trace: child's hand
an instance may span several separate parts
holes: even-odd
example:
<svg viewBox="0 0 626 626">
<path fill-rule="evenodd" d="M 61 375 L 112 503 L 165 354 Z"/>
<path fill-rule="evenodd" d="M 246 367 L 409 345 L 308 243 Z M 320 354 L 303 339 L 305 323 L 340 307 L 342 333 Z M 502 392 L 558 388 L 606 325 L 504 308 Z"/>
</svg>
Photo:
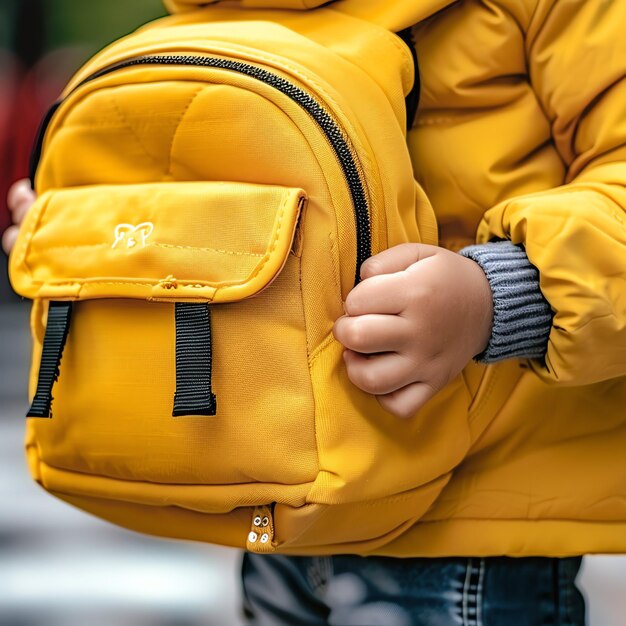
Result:
<svg viewBox="0 0 626 626">
<path fill-rule="evenodd" d="M 382 407 L 399 417 L 409 418 L 462 370 L 472 358 L 486 348 L 491 334 L 493 311 L 493 297 L 487 278 L 478 263 L 439 247 L 420 244 L 402 244 L 376 255 L 362 265 L 361 274 L 363 281 L 350 292 L 345 303 L 346 315 L 335 322 L 334 335 L 346 348 L 344 356 L 349 378 L 360 389 L 377 396 Z"/>
<path fill-rule="evenodd" d="M 9 227 L 4 233 L 2 239 L 2 247 L 7 254 L 11 251 L 17 238 L 20 226 L 27 212 L 35 201 L 36 197 L 35 192 L 31 189 L 29 180 L 21 180 L 13 185 L 8 192 L 7 203 L 12 215 L 12 220 L 14 225 Z"/>
</svg>

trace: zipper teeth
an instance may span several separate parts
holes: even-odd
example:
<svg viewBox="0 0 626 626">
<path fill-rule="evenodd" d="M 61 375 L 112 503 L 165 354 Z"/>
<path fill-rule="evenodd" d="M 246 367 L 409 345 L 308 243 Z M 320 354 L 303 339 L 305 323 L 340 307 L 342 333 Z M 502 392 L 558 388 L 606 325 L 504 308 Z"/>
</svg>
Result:
<svg viewBox="0 0 626 626">
<path fill-rule="evenodd" d="M 224 69 L 238 72 L 266 83 L 287 96 L 307 112 L 317 123 L 329 141 L 340 163 L 349 187 L 354 207 L 356 225 L 357 247 L 357 259 L 355 277 L 355 285 L 360 281 L 360 268 L 363 262 L 371 256 L 371 222 L 367 198 L 362 178 L 348 141 L 338 125 L 318 101 L 301 88 L 276 74 L 251 64 L 217 57 L 189 55 L 146 55 L 118 63 L 98 71 L 81 82 L 78 87 L 115 71 L 135 66 L 159 64 L 168 65 L 186 65 Z"/>
</svg>

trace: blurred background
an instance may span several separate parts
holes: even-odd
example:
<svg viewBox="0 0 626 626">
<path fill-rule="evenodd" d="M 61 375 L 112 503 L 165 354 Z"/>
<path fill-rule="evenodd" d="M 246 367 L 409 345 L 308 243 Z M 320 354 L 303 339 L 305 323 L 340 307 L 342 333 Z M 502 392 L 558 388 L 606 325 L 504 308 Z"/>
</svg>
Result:
<svg viewBox="0 0 626 626">
<path fill-rule="evenodd" d="M 0 626 L 240 626 L 238 571 L 240 556 L 236 551 L 210 546 L 150 539 L 107 525 L 48 496 L 29 479 L 22 452 L 23 418 L 27 408 L 26 385 L 29 364 L 28 305 L 12 293 L 8 284 L 5 254 L 0 253 Z M 0 0 L 0 233 L 10 223 L 5 198 L 10 183 L 27 175 L 30 149 L 40 120 L 74 71 L 100 47 L 164 13 L 160 0 Z M 626 626 L 626 557 L 595 556 L 586 558 L 579 582 L 587 598 L 590 626 Z"/>
<path fill-rule="evenodd" d="M 29 364 L 28 305 L 12 293 L 8 284 L 5 255 L 0 252 L 0 626 L 240 626 L 238 573 L 240 554 L 236 551 L 210 546 L 152 539 L 119 529 L 78 511 L 44 493 L 28 476 L 23 454 L 24 415 L 27 408 L 26 384 Z M 0 0 L 0 233 L 10 224 L 5 192 L 13 181 L 27 176 L 30 149 L 41 118 L 76 69 L 101 47 L 165 12 L 159 0 Z"/>
</svg>

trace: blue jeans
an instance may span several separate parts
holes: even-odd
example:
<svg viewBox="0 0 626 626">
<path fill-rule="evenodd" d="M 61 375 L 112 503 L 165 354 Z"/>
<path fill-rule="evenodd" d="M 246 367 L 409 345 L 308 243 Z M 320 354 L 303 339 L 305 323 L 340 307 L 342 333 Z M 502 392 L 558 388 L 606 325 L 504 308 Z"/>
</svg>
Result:
<svg viewBox="0 0 626 626">
<path fill-rule="evenodd" d="M 582 626 L 586 623 L 584 601 L 574 582 L 582 560 L 578 557 L 562 559 L 542 558 L 444 558 L 438 559 L 343 556 L 327 557 L 294 557 L 246 554 L 243 565 L 244 609 L 249 624 L 257 626 L 302 626 L 309 625 L 354 626 Z"/>
</svg>

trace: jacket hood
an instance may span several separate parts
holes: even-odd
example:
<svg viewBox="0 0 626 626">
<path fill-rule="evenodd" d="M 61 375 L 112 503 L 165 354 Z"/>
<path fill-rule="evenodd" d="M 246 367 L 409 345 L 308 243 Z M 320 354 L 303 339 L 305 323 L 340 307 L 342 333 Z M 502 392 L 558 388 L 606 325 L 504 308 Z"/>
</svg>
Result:
<svg viewBox="0 0 626 626">
<path fill-rule="evenodd" d="M 240 4 L 246 7 L 253 8 L 260 8 L 291 9 L 304 10 L 314 8 L 328 2 L 330 0 L 240 0 Z M 213 2 L 208 2 L 205 0 L 164 0 L 167 9 L 172 13 L 178 13 L 192 10 L 217 3 L 220 0 L 213 0 Z"/>
<path fill-rule="evenodd" d="M 258 9 L 262 8 L 271 9 L 312 9 L 323 4 L 328 3 L 329 0 L 240 0 L 240 4 L 247 7 Z M 165 5 L 170 13 L 181 13 L 184 11 L 191 11 L 200 7 L 204 7 L 210 4 L 216 4 L 220 0 L 213 0 L 213 2 L 208 2 L 205 0 L 164 0 Z"/>
<path fill-rule="evenodd" d="M 446 6 L 454 3 L 457 0 L 327 0 L 229 0 L 227 4 L 238 4 L 243 7 L 257 9 L 262 8 L 306 10 L 327 4 L 340 11 L 377 22 L 396 31 L 414 24 L 432 15 Z M 195 10 L 212 4 L 216 4 L 221 0 L 163 0 L 166 7 L 170 13 L 179 13 Z"/>
</svg>

